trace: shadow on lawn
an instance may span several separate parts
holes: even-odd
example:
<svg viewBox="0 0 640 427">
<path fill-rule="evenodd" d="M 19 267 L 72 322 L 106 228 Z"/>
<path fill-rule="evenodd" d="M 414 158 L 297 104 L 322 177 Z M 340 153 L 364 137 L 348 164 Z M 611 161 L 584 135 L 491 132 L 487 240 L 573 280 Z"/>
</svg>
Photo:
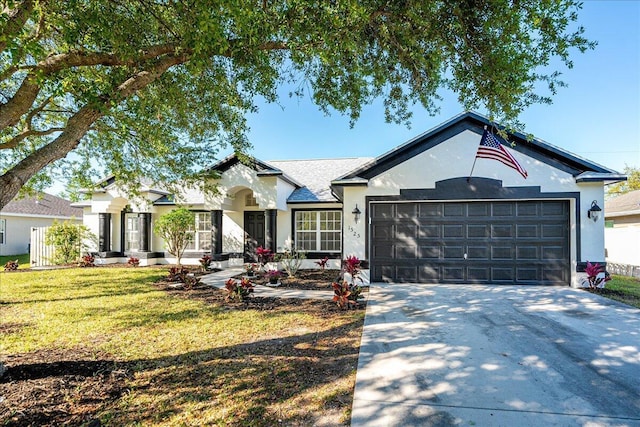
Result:
<svg viewBox="0 0 640 427">
<path fill-rule="evenodd" d="M 0 300 L 0 305 L 17 305 L 37 303 L 60 302 L 65 301 L 88 300 L 88 299 L 129 295 L 153 293 L 158 291 L 154 289 L 134 289 L 126 289 L 115 290 L 110 292 L 106 292 L 86 295 L 78 296 L 73 296 L 62 298 L 50 298 L 32 299 L 16 301 L 4 301 Z"/>
<path fill-rule="evenodd" d="M 0 411 L 0 423 L 12 425 L 28 425 L 35 420 L 42 424 L 48 424 L 85 422 L 98 417 L 108 420 L 107 425 L 147 424 L 165 420 L 172 416 L 190 416 L 186 412 L 209 411 L 208 417 L 203 422 L 228 425 L 242 425 L 311 424 L 319 416 L 332 409 L 344 414 L 351 408 L 353 382 L 346 386 L 337 382 L 355 371 L 358 358 L 360 333 L 362 324 L 360 320 L 322 331 L 186 353 L 175 356 L 124 361 L 108 360 L 103 357 L 99 360 L 64 360 L 11 366 L 10 360 L 7 373 L 0 382 L 0 391 L 12 385 L 18 388 L 54 377 L 91 378 L 118 373 L 122 387 L 89 413 L 79 414 L 69 411 L 65 417 L 52 407 L 64 393 L 51 401 L 31 402 L 39 407 L 30 409 L 30 420 L 13 423 L 6 418 L 6 411 Z M 321 402 L 314 402 L 310 390 L 336 382 L 335 386 Z M 0 406 L 12 406 L 12 395 L 5 393 L 6 399 Z M 119 398 L 130 390 L 131 393 L 125 405 Z M 69 419 L 71 413 L 82 418 Z M 131 378 L 128 384 L 124 381 L 124 377 Z"/>
</svg>

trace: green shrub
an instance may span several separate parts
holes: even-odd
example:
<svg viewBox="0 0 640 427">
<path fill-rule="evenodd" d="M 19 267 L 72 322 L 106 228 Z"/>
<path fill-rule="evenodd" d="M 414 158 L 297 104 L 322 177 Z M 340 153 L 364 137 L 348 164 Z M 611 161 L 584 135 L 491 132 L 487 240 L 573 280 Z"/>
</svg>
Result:
<svg viewBox="0 0 640 427">
<path fill-rule="evenodd" d="M 54 246 L 54 255 L 48 260 L 56 264 L 68 264 L 78 262 L 82 253 L 89 249 L 90 244 L 97 240 L 96 236 L 90 232 L 89 228 L 83 225 L 74 224 L 69 221 L 65 221 L 61 223 L 54 219 L 53 225 L 45 232 L 45 244 Z"/>
<path fill-rule="evenodd" d="M 304 252 L 293 250 L 285 250 L 285 252 L 278 255 L 277 260 L 280 262 L 290 278 L 294 278 L 301 266 L 303 262 L 306 258 L 306 254 Z"/>
<path fill-rule="evenodd" d="M 154 230 L 161 235 L 167 246 L 167 252 L 175 256 L 177 265 L 180 266 L 182 256 L 187 247 L 191 242 L 193 238 L 193 231 L 195 227 L 195 214 L 182 206 L 169 212 L 161 216 L 155 223 Z"/>
</svg>

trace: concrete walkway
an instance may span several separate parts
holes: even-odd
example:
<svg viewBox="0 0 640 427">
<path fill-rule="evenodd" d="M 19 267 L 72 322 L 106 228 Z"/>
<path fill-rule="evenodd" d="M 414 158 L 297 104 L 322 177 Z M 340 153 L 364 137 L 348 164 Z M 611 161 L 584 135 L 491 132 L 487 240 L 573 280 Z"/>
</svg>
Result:
<svg viewBox="0 0 640 427">
<path fill-rule="evenodd" d="M 515 286 L 371 284 L 357 372 L 351 423 L 352 427 L 401 426 L 589 426 L 640 426 L 640 310 L 576 289 L 552 287 Z"/>
<path fill-rule="evenodd" d="M 332 290 L 303 290 L 281 287 L 273 287 L 261 285 L 254 286 L 254 296 L 305 299 L 332 300 L 334 294 Z M 230 268 L 217 272 L 211 273 L 201 277 L 201 282 L 224 290 L 226 281 L 230 278 L 244 273 L 244 269 L 238 268 Z"/>
</svg>

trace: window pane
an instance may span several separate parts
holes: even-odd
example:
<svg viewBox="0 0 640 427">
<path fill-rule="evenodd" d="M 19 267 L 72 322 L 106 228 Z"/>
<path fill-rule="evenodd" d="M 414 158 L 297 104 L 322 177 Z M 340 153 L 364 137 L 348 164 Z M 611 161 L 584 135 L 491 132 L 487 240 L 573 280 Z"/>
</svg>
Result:
<svg viewBox="0 0 640 427">
<path fill-rule="evenodd" d="M 296 231 L 308 231 L 316 229 L 316 212 L 310 212 L 305 211 L 301 212 L 296 212 Z"/>
<path fill-rule="evenodd" d="M 314 232 L 298 232 L 296 235 L 296 249 L 306 251 L 313 251 L 317 250 L 316 233 Z"/>
<path fill-rule="evenodd" d="M 198 230 L 205 231 L 209 231 L 211 228 L 211 217 L 210 213 L 198 213 L 196 217 L 196 226 Z"/>
<path fill-rule="evenodd" d="M 211 249 L 211 232 L 200 232 L 199 235 L 199 250 L 206 251 Z"/>
<path fill-rule="evenodd" d="M 186 250 L 196 250 L 195 233 L 192 231 L 189 233 L 192 237 L 191 241 L 186 245 Z"/>
<path fill-rule="evenodd" d="M 340 251 L 341 236 L 341 232 L 322 232 L 321 235 L 321 251 Z"/>
</svg>

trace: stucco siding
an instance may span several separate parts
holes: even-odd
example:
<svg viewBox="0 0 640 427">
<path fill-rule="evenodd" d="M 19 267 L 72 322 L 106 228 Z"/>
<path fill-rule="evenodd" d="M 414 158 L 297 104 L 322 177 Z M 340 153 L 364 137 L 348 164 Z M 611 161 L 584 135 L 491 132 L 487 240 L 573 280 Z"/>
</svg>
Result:
<svg viewBox="0 0 640 427">
<path fill-rule="evenodd" d="M 83 225 L 85 225 L 94 236 L 99 236 L 99 215 L 96 213 L 92 213 L 90 207 L 85 207 L 83 215 Z M 91 251 L 98 251 L 98 246 L 97 248 L 98 242 L 96 241 L 91 243 L 91 245 L 88 249 Z"/>
<path fill-rule="evenodd" d="M 276 248 L 278 252 L 281 252 L 292 247 L 293 243 L 293 231 L 292 229 L 293 225 L 292 220 L 293 222 L 292 213 L 288 211 L 277 210 L 277 237 Z"/>
<path fill-rule="evenodd" d="M 227 253 L 244 253 L 244 213 L 241 211 L 231 211 L 225 212 L 222 223 L 223 237 L 222 252 Z"/>
<path fill-rule="evenodd" d="M 581 192 L 581 201 L 578 213 L 581 219 L 581 257 L 583 262 L 590 261 L 602 261 L 605 259 L 604 225 L 604 218 L 602 217 L 595 222 L 587 217 L 587 212 L 590 208 L 594 199 L 599 206 L 604 206 L 604 188 L 602 183 L 591 183 L 589 184 L 583 184 L 579 185 Z"/>
<path fill-rule="evenodd" d="M 368 223 L 367 216 L 366 199 L 367 191 L 366 187 L 346 187 L 344 190 L 344 199 L 343 238 L 343 251 L 344 257 L 349 256 L 355 256 L 361 259 L 366 259 L 366 235 Z M 352 212 L 357 205 L 361 213 L 358 223 L 355 222 Z"/>
<path fill-rule="evenodd" d="M 434 188 L 436 182 L 454 177 L 468 177 L 472 169 L 481 136 L 469 130 L 467 130 L 432 148 L 413 157 L 370 180 L 368 195 L 398 195 L 401 189 L 422 188 Z M 524 178 L 516 171 L 494 160 L 486 159 L 478 159 L 473 170 L 472 177 L 483 177 L 501 180 L 504 187 L 523 186 L 540 186 L 542 192 L 561 192 L 578 191 L 574 177 L 547 164 L 526 156 L 519 152 L 507 148 L 518 161 L 528 171 L 528 179 Z"/>
</svg>

